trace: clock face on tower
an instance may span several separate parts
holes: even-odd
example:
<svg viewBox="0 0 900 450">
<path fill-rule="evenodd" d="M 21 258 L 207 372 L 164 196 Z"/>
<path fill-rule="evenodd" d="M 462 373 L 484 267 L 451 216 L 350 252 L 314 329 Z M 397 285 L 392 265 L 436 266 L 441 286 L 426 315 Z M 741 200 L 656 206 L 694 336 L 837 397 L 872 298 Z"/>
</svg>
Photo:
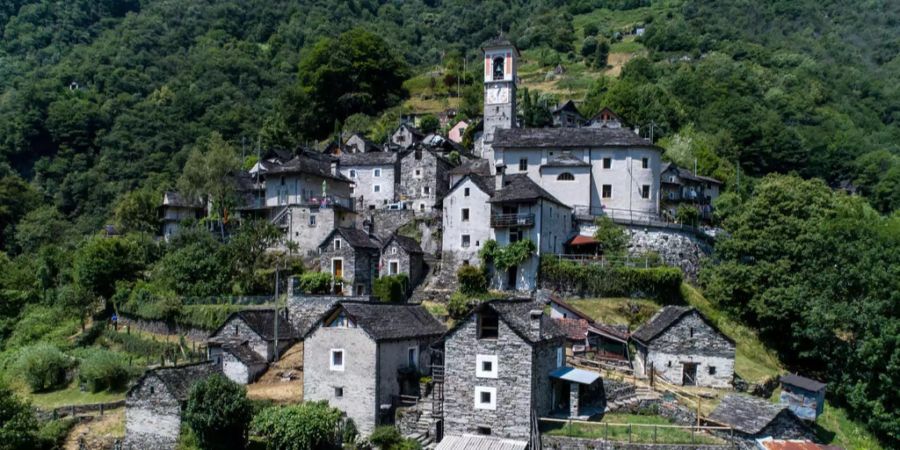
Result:
<svg viewBox="0 0 900 450">
<path fill-rule="evenodd" d="M 497 85 L 487 88 L 486 93 L 485 99 L 487 104 L 501 104 L 509 102 L 509 87 Z"/>
</svg>

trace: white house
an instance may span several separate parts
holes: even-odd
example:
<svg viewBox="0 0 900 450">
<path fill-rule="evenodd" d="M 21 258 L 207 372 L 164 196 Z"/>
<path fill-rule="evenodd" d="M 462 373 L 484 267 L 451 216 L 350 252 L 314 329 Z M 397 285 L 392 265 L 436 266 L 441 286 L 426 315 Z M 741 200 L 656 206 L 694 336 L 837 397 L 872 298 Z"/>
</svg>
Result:
<svg viewBox="0 0 900 450">
<path fill-rule="evenodd" d="M 350 194 L 358 210 L 375 209 L 396 201 L 398 197 L 398 192 L 396 188 L 400 177 L 398 154 L 394 152 L 373 152 L 369 153 L 344 153 L 340 155 L 340 173 L 345 177 L 351 180 Z"/>
</svg>

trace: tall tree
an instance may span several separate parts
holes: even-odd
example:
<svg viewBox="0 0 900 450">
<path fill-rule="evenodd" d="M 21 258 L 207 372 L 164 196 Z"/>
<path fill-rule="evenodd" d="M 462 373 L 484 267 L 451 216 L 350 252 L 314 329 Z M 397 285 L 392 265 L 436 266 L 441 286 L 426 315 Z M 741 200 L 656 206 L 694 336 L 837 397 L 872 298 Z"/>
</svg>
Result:
<svg viewBox="0 0 900 450">
<path fill-rule="evenodd" d="M 210 210 L 214 212 L 219 223 L 221 233 L 224 238 L 224 227 L 228 211 L 234 204 L 235 183 L 232 177 L 240 167 L 240 160 L 234 147 L 223 139 L 219 132 L 213 132 L 192 151 L 185 165 L 178 183 L 179 191 L 188 198 L 204 198 L 210 205 Z"/>
</svg>

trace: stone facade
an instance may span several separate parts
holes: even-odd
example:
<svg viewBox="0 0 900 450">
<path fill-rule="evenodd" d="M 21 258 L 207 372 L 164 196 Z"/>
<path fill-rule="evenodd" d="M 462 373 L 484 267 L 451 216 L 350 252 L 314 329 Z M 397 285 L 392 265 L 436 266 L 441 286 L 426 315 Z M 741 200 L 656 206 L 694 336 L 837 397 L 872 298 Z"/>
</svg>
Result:
<svg viewBox="0 0 900 450">
<path fill-rule="evenodd" d="M 374 164 L 376 163 L 357 164 L 345 163 L 342 157 L 341 174 L 350 179 L 353 183 L 351 190 L 351 196 L 358 211 L 371 210 L 381 208 L 388 204 L 397 201 L 397 184 L 399 180 L 399 174 L 396 163 Z"/>
<path fill-rule="evenodd" d="M 329 236 L 320 247 L 320 270 L 329 273 L 343 281 L 342 285 L 335 287 L 346 295 L 370 295 L 372 291 L 372 284 L 377 275 L 379 254 L 378 249 L 354 247 L 336 233 Z M 340 248 L 335 249 L 335 239 L 341 239 Z M 341 261 L 340 265 L 341 269 L 339 274 L 336 261 Z"/>
<path fill-rule="evenodd" d="M 699 272 L 702 260 L 712 252 L 712 247 L 708 241 L 688 231 L 654 228 L 642 226 L 625 226 L 629 236 L 629 245 L 628 250 L 631 255 L 638 255 L 653 252 L 659 254 L 665 264 L 680 268 L 687 279 L 696 281 Z"/>
<path fill-rule="evenodd" d="M 675 384 L 681 384 L 685 378 L 684 369 L 690 365 L 696 365 L 696 386 L 731 388 L 734 372 L 735 344 L 704 320 L 695 309 L 678 319 L 678 320 L 645 346 L 638 343 L 635 370 L 642 374 L 648 374 L 651 365 L 657 374 Z"/>
<path fill-rule="evenodd" d="M 210 330 L 195 328 L 176 323 L 173 321 L 155 320 L 151 320 L 133 317 L 121 312 L 118 315 L 118 324 L 119 328 L 129 327 L 129 329 L 139 330 L 161 335 L 178 336 L 185 336 L 186 339 L 201 342 L 206 340 L 210 334 Z"/>
<path fill-rule="evenodd" d="M 544 449 L 553 450 L 720 450 L 731 447 L 718 445 L 682 444 L 645 444 L 611 441 L 607 441 L 600 439 L 589 439 L 558 436 L 542 435 L 541 440 Z"/>
<path fill-rule="evenodd" d="M 382 250 L 380 276 L 387 276 L 401 274 L 405 274 L 409 277 L 410 286 L 416 286 L 422 279 L 425 274 L 425 265 L 422 253 L 411 252 L 401 246 L 396 240 L 392 239 L 388 243 Z"/>
<path fill-rule="evenodd" d="M 403 150 L 407 149 L 421 141 L 424 136 L 421 132 L 406 123 L 402 124 L 395 130 L 390 139 L 392 144 L 396 147 Z"/>
<path fill-rule="evenodd" d="M 403 155 L 400 164 L 400 184 L 399 196 L 400 200 L 406 202 L 418 214 L 429 214 L 433 212 L 439 201 L 443 199 L 449 189 L 449 170 L 453 167 L 445 158 L 430 150 L 418 148 Z"/>
<path fill-rule="evenodd" d="M 247 342 L 249 348 L 267 361 L 273 361 L 275 353 L 274 341 L 269 341 L 263 338 L 246 323 L 240 316 L 235 314 L 230 317 L 219 329 L 210 336 L 210 339 L 221 341 L 229 340 L 241 342 Z M 293 343 L 293 339 L 287 336 L 283 336 L 279 343 L 279 354 L 283 354 L 287 347 Z"/>
<path fill-rule="evenodd" d="M 332 230 L 339 227 L 355 227 L 356 214 L 348 210 L 341 208 L 297 205 L 288 207 L 287 215 L 277 223 L 285 232 L 285 240 L 297 243 L 300 255 L 306 257 L 317 255 L 317 247 Z"/>
<path fill-rule="evenodd" d="M 181 404 L 168 390 L 166 386 L 158 377 L 148 376 L 136 390 L 130 393 L 126 401 L 126 426 L 125 449 L 144 450 L 173 450 L 176 446 L 181 424 Z"/>
</svg>

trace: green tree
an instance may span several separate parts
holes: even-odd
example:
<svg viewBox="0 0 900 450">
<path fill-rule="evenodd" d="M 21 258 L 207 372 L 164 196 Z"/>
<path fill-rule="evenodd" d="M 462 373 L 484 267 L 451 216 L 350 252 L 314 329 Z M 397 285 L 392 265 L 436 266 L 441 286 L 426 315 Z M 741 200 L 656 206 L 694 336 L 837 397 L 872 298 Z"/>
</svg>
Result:
<svg viewBox="0 0 900 450">
<path fill-rule="evenodd" d="M 187 233 L 173 241 L 174 249 L 161 258 L 154 266 L 152 276 L 154 281 L 169 289 L 178 295 L 203 297 L 219 295 L 228 291 L 227 287 L 230 277 L 230 267 L 226 249 L 208 233 L 201 230 L 197 232 Z"/>
<path fill-rule="evenodd" d="M 202 448 L 212 450 L 241 449 L 246 445 L 248 427 L 253 416 L 252 407 L 246 396 L 246 391 L 244 387 L 227 379 L 224 375 L 216 374 L 194 384 L 190 391 L 184 414 L 185 421 L 198 439 Z"/>
<path fill-rule="evenodd" d="M 45 343 L 38 343 L 20 350 L 19 357 L 15 366 L 33 392 L 41 392 L 60 387 L 65 383 L 66 371 L 71 365 L 70 360 L 55 346 Z"/>
<path fill-rule="evenodd" d="M 107 238 L 98 236 L 85 241 L 76 252 L 73 259 L 73 279 L 77 285 L 93 295 L 108 299 L 114 294 L 116 281 L 125 280 L 134 280 L 144 267 L 144 262 L 138 245 L 128 237 L 114 238 Z"/>
<path fill-rule="evenodd" d="M 152 191 L 144 189 L 129 192 L 121 196 L 115 207 L 114 212 L 115 223 L 120 232 L 135 232 L 146 233 L 154 235 L 159 232 L 160 223 L 158 209 L 160 202 L 160 198 Z"/>
<path fill-rule="evenodd" d="M 427 114 L 420 119 L 419 128 L 422 132 L 427 134 L 436 132 L 440 126 L 440 123 L 438 118 L 432 114 Z"/>
<path fill-rule="evenodd" d="M 596 228 L 593 238 L 597 241 L 603 255 L 615 257 L 624 256 L 628 246 L 629 238 L 623 227 L 619 226 L 610 218 L 606 216 L 596 218 L 595 223 Z"/>
<path fill-rule="evenodd" d="M 205 139 L 191 152 L 178 181 L 179 190 L 188 198 L 203 198 L 211 203 L 211 209 L 217 213 L 221 233 L 224 239 L 224 227 L 228 209 L 234 205 L 235 201 L 234 197 L 235 185 L 232 177 L 240 166 L 240 161 L 234 148 L 218 132 L 213 132 Z"/>
<path fill-rule="evenodd" d="M 0 180 L 0 248 L 7 248 L 7 245 L 15 230 L 15 224 L 24 217 L 26 213 L 38 203 L 39 197 L 31 185 L 27 183 L 20 177 L 14 174 L 3 176 Z"/>
<path fill-rule="evenodd" d="M 38 447 L 37 431 L 38 423 L 30 406 L 27 402 L 19 400 L 11 390 L 4 386 L 0 386 L 0 450 L 30 450 Z"/>
<path fill-rule="evenodd" d="M 16 243 L 23 252 L 30 253 L 34 252 L 43 245 L 64 241 L 72 227 L 55 207 L 47 205 L 30 211 L 25 215 L 16 227 L 15 236 Z"/>
<path fill-rule="evenodd" d="M 305 402 L 298 405 L 269 407 L 264 409 L 252 419 L 251 428 L 254 434 L 263 437 L 267 450 L 300 450 L 324 448 L 329 448 L 336 445 L 335 438 L 341 422 L 342 412 L 334 408 L 328 406 L 327 402 Z"/>
</svg>

